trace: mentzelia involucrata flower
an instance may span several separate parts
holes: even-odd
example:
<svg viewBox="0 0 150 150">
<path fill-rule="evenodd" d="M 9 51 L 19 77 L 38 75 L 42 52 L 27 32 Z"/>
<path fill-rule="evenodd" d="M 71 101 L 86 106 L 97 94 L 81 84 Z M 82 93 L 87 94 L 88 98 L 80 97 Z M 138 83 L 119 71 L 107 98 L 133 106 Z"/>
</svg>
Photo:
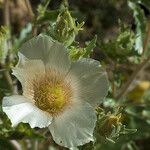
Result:
<svg viewBox="0 0 150 150">
<path fill-rule="evenodd" d="M 13 126 L 15 126 L 21 122 L 25 123 L 29 123 L 32 128 L 37 127 L 41 128 L 48 127 L 50 131 L 55 142 L 60 145 L 69 148 L 78 146 L 93 141 L 93 132 L 97 118 L 95 112 L 95 107 L 102 102 L 103 98 L 107 95 L 108 87 L 108 82 L 106 72 L 103 70 L 98 61 L 91 59 L 82 59 L 71 63 L 67 51 L 63 45 L 53 40 L 49 37 L 45 35 L 40 35 L 25 43 L 22 47 L 19 53 L 19 62 L 13 70 L 13 74 L 18 78 L 22 85 L 23 91 L 23 95 L 15 95 L 8 97 L 4 97 L 2 106 L 4 111 L 10 119 Z"/>
</svg>

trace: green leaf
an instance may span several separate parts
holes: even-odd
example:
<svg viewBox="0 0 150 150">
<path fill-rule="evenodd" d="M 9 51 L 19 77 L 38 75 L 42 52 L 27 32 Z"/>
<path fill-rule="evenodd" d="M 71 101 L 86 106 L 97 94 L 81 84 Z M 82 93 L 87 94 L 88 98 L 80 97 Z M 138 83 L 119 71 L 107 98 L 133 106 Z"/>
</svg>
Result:
<svg viewBox="0 0 150 150">
<path fill-rule="evenodd" d="M 39 23 L 39 24 L 43 22 L 44 21 L 43 18 L 45 18 L 46 15 L 47 17 L 46 12 L 47 8 L 49 4 L 51 1 L 52 0 L 45 0 L 42 4 L 38 5 L 37 11 L 38 13 L 37 18 L 37 22 L 35 23 Z M 51 16 L 53 16 L 52 14 Z M 49 15 L 48 14 L 48 16 L 49 16 Z"/>
<path fill-rule="evenodd" d="M 128 2 L 128 6 L 130 7 L 133 12 L 134 20 L 135 18 L 136 30 L 136 37 L 135 46 L 135 50 L 138 51 L 139 54 L 142 54 L 143 50 L 143 44 L 144 34 L 146 30 L 146 18 L 143 11 L 138 5 L 138 4 L 134 2 L 129 0 Z"/>
<path fill-rule="evenodd" d="M 31 38 L 32 37 L 31 33 L 32 35 L 31 30 L 32 32 L 32 27 L 31 23 L 29 23 L 25 26 L 26 27 L 22 29 L 20 33 L 19 38 L 14 38 L 14 42 L 13 49 L 15 52 L 20 48 L 21 44 L 22 44 L 27 40 Z"/>
<path fill-rule="evenodd" d="M 150 12 L 150 0 L 138 0 L 138 3 L 143 4 Z"/>
<path fill-rule="evenodd" d="M 43 12 L 43 14 L 38 17 L 37 24 L 42 24 L 46 22 L 55 22 L 58 16 L 60 11 L 58 10 L 47 10 Z"/>
<path fill-rule="evenodd" d="M 76 60 L 83 58 L 89 58 L 91 53 L 92 53 L 92 52 L 96 45 L 97 36 L 95 36 L 91 41 L 87 42 L 86 43 L 86 47 L 84 48 L 82 48 L 78 46 L 71 46 L 69 49 L 70 54 L 69 52 L 70 56 L 70 57 L 73 61 Z"/>
<path fill-rule="evenodd" d="M 132 142 L 128 142 L 127 145 L 126 143 L 124 147 L 128 148 L 126 149 L 129 150 L 141 150 L 136 146 L 135 142 L 131 141 Z"/>
<path fill-rule="evenodd" d="M 91 41 L 86 43 L 87 46 L 86 49 L 87 54 L 91 53 L 91 52 L 96 46 L 97 36 L 95 34 L 95 36 Z"/>
<path fill-rule="evenodd" d="M 119 21 L 120 30 L 117 37 L 113 40 L 106 43 L 101 43 L 100 48 L 105 54 L 115 61 L 117 61 L 119 63 L 126 62 L 128 57 L 133 56 L 139 55 L 137 53 L 137 52 L 134 47 L 135 45 L 135 35 L 133 31 L 132 31 L 130 27 L 127 26 L 120 22 Z"/>
</svg>

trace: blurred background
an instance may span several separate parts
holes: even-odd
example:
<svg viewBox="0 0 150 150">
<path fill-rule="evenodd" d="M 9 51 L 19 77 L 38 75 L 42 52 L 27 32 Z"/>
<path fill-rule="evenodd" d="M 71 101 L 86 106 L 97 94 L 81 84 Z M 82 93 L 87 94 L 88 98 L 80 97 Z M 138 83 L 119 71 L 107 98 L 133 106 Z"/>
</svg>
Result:
<svg viewBox="0 0 150 150">
<path fill-rule="evenodd" d="M 83 30 L 77 33 L 75 40 L 79 43 L 76 48 L 76 44 L 72 43 L 72 48 L 69 44 L 68 49 L 73 52 L 73 58 L 90 57 L 99 61 L 106 69 L 109 77 L 110 85 L 109 93 L 104 104 L 100 107 L 104 110 L 103 114 L 99 109 L 98 114 L 98 124 L 95 130 L 95 136 L 96 140 L 92 143 L 87 144 L 76 149 L 85 150 L 150 150 L 150 74 L 150 66 L 147 60 L 150 53 L 149 43 L 150 29 L 150 0 L 70 0 L 66 1 L 60 0 L 4 0 L 0 0 L 0 85 L 0 103 L 5 95 L 11 95 L 13 92 L 22 94 L 22 89 L 21 85 L 14 76 L 11 75 L 11 69 L 17 62 L 17 52 L 20 46 L 26 41 L 32 37 L 42 32 L 52 36 L 51 31 L 54 27 L 59 13 L 60 13 L 64 6 L 68 8 L 72 17 L 74 18 L 80 23 L 84 21 Z M 31 129 L 28 124 L 19 124 L 17 128 L 12 128 L 9 120 L 0 107 L 0 150 L 63 150 L 67 149 L 59 146 L 53 141 L 48 129 Z M 85 47 L 94 39 L 94 45 L 88 53 Z M 138 75 L 134 75 L 133 82 L 129 84 L 127 88 L 124 87 L 134 73 Z M 110 110 L 115 119 L 111 122 L 108 114 L 107 114 Z M 144 61 L 144 64 L 141 69 L 140 66 Z M 121 127 L 117 122 L 122 123 Z M 133 133 L 135 128 L 137 132 Z"/>
</svg>

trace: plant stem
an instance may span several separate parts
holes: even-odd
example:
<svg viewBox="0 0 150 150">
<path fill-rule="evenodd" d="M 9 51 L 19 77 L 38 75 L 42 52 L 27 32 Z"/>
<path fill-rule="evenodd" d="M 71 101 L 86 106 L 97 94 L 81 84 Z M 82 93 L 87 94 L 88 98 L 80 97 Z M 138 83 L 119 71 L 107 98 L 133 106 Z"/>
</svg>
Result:
<svg viewBox="0 0 150 150">
<path fill-rule="evenodd" d="M 6 69 L 0 69 L 0 73 L 6 71 Z"/>
<path fill-rule="evenodd" d="M 31 21 L 32 19 L 33 21 L 34 15 L 33 11 L 31 5 L 31 4 L 29 0 L 24 0 L 29 13 Z"/>
<path fill-rule="evenodd" d="M 36 36 L 37 34 L 37 30 L 35 22 L 35 17 L 34 19 L 35 16 L 33 12 L 33 10 L 31 4 L 29 0 L 24 0 L 30 16 L 30 18 L 33 24 L 32 31 L 33 36 Z"/>
<path fill-rule="evenodd" d="M 4 25 L 9 26 L 10 24 L 10 19 L 9 21 L 10 16 L 9 11 L 9 0 L 5 0 L 4 3 L 4 8 L 3 15 Z"/>
<path fill-rule="evenodd" d="M 139 65 L 137 67 L 133 73 L 130 78 L 126 83 L 122 90 L 121 91 L 116 97 L 115 99 L 118 100 L 121 98 L 122 98 L 122 95 L 123 97 L 126 93 L 129 87 L 134 80 L 137 76 L 143 69 L 149 61 L 150 59 L 150 55 L 148 58 Z"/>
<path fill-rule="evenodd" d="M 22 150 L 21 145 L 15 140 L 9 140 L 10 144 L 12 145 L 15 150 Z"/>
<path fill-rule="evenodd" d="M 14 88 L 13 87 L 13 82 L 10 75 L 8 70 L 6 69 L 5 65 L 1 64 L 0 65 L 1 69 L 3 70 L 3 74 L 6 81 L 11 92 L 13 92 Z"/>
<path fill-rule="evenodd" d="M 143 61 L 141 64 L 139 64 L 133 73 L 130 78 L 126 83 L 121 91 L 115 98 L 117 100 L 118 100 L 124 96 L 126 94 L 129 87 L 137 76 L 143 69 L 150 60 L 150 56 L 144 60 Z M 147 33 L 144 41 L 143 50 L 143 54 L 144 54 L 148 47 L 148 46 L 150 39 L 150 21 L 148 21 L 147 26 Z"/>
<path fill-rule="evenodd" d="M 4 25 L 8 27 L 10 27 L 10 19 L 9 4 L 9 0 L 5 0 L 4 3 L 3 17 Z M 4 77 L 6 80 L 8 85 L 11 92 L 13 92 L 13 82 L 9 73 L 9 70 L 7 70 L 5 64 L 0 64 L 0 67 L 5 70 L 3 73 Z M 10 41 L 7 41 L 7 42 L 9 48 L 11 44 Z M 10 58 L 10 54 L 8 57 Z"/>
<path fill-rule="evenodd" d="M 34 150 L 38 150 L 38 141 L 36 139 L 34 142 Z"/>
</svg>

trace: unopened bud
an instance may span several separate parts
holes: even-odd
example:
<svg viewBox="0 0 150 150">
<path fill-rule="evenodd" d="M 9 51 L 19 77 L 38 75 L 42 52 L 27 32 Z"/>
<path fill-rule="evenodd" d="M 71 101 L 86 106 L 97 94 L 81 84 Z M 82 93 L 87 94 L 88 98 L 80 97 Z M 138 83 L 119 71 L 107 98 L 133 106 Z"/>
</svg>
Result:
<svg viewBox="0 0 150 150">
<path fill-rule="evenodd" d="M 65 46 L 67 46 L 71 45 L 74 40 L 75 40 L 75 36 L 77 35 L 79 30 L 82 30 L 82 27 L 84 23 L 78 24 L 80 23 L 76 23 L 76 20 L 71 16 L 70 12 L 66 9 L 58 15 L 55 26 L 54 25 L 54 30 L 53 34 L 54 38 L 60 42 L 64 43 Z"/>
</svg>

